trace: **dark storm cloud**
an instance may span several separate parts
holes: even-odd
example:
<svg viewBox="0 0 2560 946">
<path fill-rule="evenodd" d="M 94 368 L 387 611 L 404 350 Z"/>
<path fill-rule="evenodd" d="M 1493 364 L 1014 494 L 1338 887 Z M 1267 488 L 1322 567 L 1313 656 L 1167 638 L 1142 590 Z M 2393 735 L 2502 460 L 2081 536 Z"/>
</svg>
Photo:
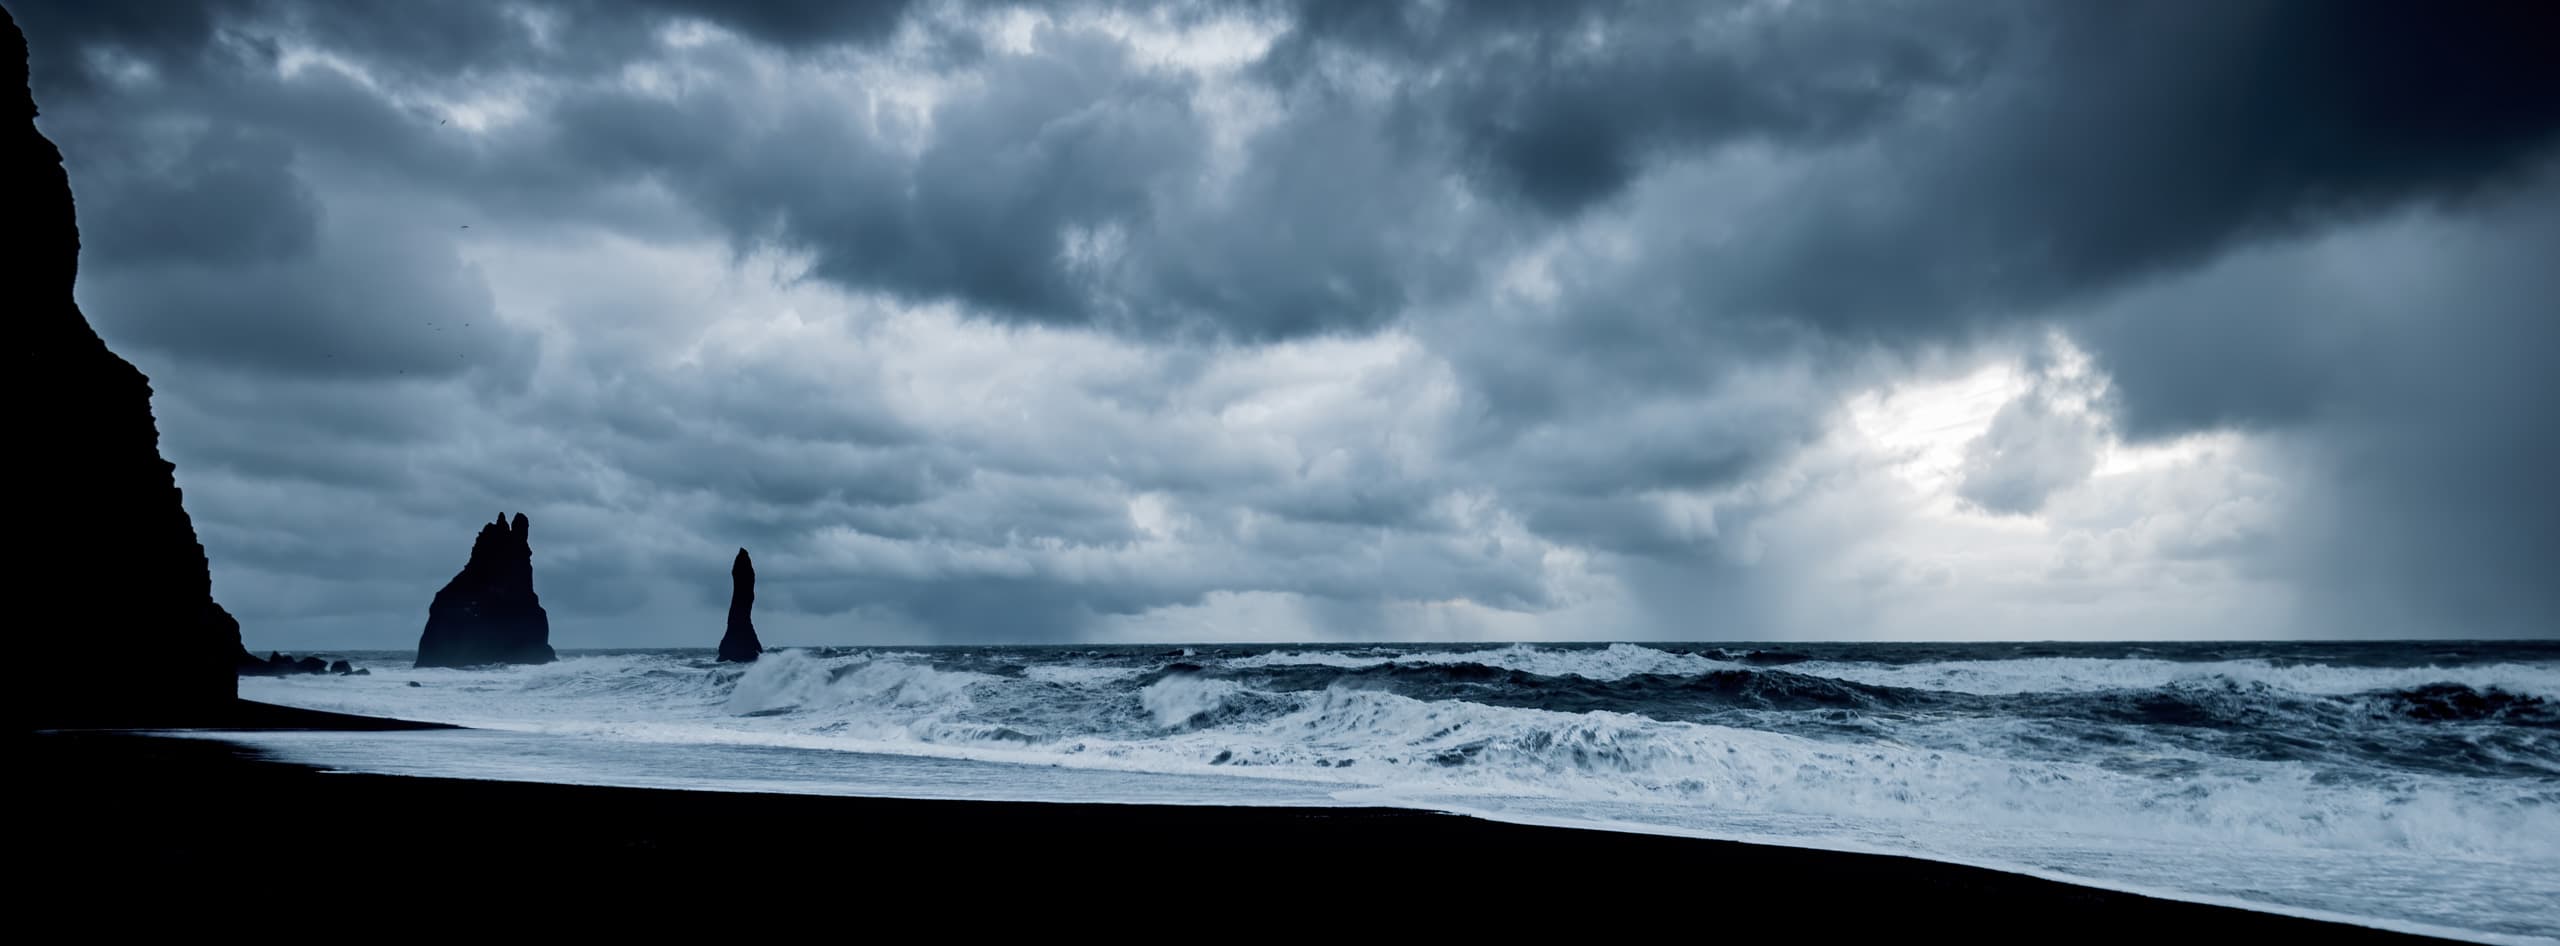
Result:
<svg viewBox="0 0 2560 946">
<path fill-rule="evenodd" d="M 2508 172 L 2552 138 L 2560 90 L 2527 4 L 2485 4 L 2457 16 L 2363 5 L 2265 1 L 2195 6 L 1696 4 L 1243 5 L 1294 19 L 1264 65 L 1289 96 L 1287 126 L 1260 137 L 1230 203 L 1185 191 L 1201 167 L 1204 126 L 1184 81 L 1133 67 L 1117 42 L 1051 29 L 1038 54 L 989 59 L 978 91 L 937 107 L 925 153 L 906 157 L 839 108 L 739 80 L 667 100 L 607 89 L 557 101 L 551 161 L 509 162 L 515 173 L 605 168 L 666 183 L 742 241 L 774 240 L 814 252 L 819 275 L 855 288 L 966 302 L 1004 318 L 1268 338 L 1374 326 L 1475 276 L 1432 237 L 1476 234 L 1470 257 L 1503 244 L 1489 235 L 1534 224 L 1501 216 L 1434 228 L 1428 173 L 1395 173 L 1423 156 L 1466 176 L 1479 190 L 1553 213 L 1614 196 L 1660 163 L 1746 141 L 1797 149 L 1880 140 L 1881 151 L 1812 181 L 1744 240 L 1701 246 L 1663 276 L 1686 272 L 1692 313 L 1800 318 L 1843 330 L 1904 335 L 2056 301 L 2207 258 L 2232 244 L 2470 188 Z M 118 7 L 38 7 L 37 31 L 170 50 L 234 24 L 261 24 L 362 57 L 452 72 L 468 62 L 555 71 L 579 60 L 611 65 L 661 52 L 651 37 L 612 41 L 541 23 L 604 21 L 580 3 L 397 5 L 397 13 L 245 1 L 188 8 L 168 25 Z M 876 42 L 910 13 L 902 4 L 666 5 L 659 14 L 701 17 L 765 42 Z M 1388 69 L 1388 99 L 1364 103 L 1341 93 L 1345 57 Z M 1128 256 L 1102 268 L 1071 266 L 1074 241 L 1114 233 Z"/>
<path fill-rule="evenodd" d="M 1074 11 L 1167 12 L 1127 2 L 1052 9 L 1026 51 L 978 39 L 976 3 L 68 1 L 10 4 L 32 37 L 44 126 L 66 153 L 87 242 L 80 298 L 109 340 L 153 369 L 211 546 L 311 613 L 413 608 L 409 584 L 286 593 L 297 573 L 347 582 L 406 569 L 433 591 L 485 515 L 530 507 L 541 524 L 545 594 L 567 613 L 641 621 L 671 585 L 689 607 L 719 600 L 728 549 L 754 546 L 779 611 L 881 615 L 955 637 L 1043 639 L 1223 592 L 1296 594 L 1343 621 L 1364 606 L 1457 599 L 1531 611 L 1557 606 L 1541 543 L 1593 556 L 1661 627 L 1695 627 L 1708 610 L 1754 627 L 1773 613 L 1740 563 L 1780 498 L 1749 490 L 1822 437 L 1844 392 L 1895 380 L 1894 359 L 2063 327 L 2113 376 L 2112 425 L 2140 439 L 2235 425 L 2282 439 L 2304 467 L 2304 529 L 2359 536 L 2295 550 L 2294 573 L 2440 614 L 2527 627 L 2560 614 L 2527 574 L 2559 558 L 2532 471 L 2549 469 L 2550 389 L 2520 353 L 2549 350 L 2545 270 L 2385 248 L 2332 265 L 2360 270 L 2397 252 L 2472 277 L 2393 297 L 2432 318 L 2397 324 L 2284 254 L 2331 233 L 2437 208 L 2479 256 L 2547 231 L 2510 212 L 2560 130 L 2560 64 L 2538 5 L 2487 1 L 2454 9 L 2277 0 L 2204 4 L 1499 2 L 1426 5 L 1322 0 L 1186 4 L 1152 23 L 1266 17 L 1278 39 L 1238 76 L 1182 71 Z M 1018 332 L 1091 329 L 1145 354 L 1117 376 L 1024 387 L 1077 403 L 1026 405 L 1003 431 L 934 427 L 900 397 L 950 382 L 867 361 L 685 355 L 704 323 L 624 259 L 549 274 L 559 299 L 496 299 L 485 253 L 594 243 L 597 235 L 783 254 L 857 305 L 938 306 Z M 1275 344 L 1409 337 L 1426 355 L 1267 443 L 1232 434 L 1203 377 Z M 2094 468 L 2096 429 L 2036 396 L 2008 405 L 1966 458 L 1957 491 L 1981 510 L 2033 514 Z M 423 537 L 364 552 L 347 519 Z M 1451 416 L 1396 414 L 1447 386 Z M 1461 494 L 1499 507 L 1476 522 L 1448 511 Z M 688 21 L 727 33 L 696 44 L 662 28 Z"/>
<path fill-rule="evenodd" d="M 272 56 L 278 37 L 287 36 L 358 58 L 368 66 L 398 73 L 445 75 L 540 66 L 547 70 L 608 68 L 656 43 L 653 30 L 673 22 L 701 22 L 794 50 L 879 42 L 892 35 L 916 5 L 912 0 L 649 0 L 543 0 L 418 3 L 401 0 L 334 0 L 322 4 L 288 0 L 17 0 L 10 8 L 31 36 L 44 36 L 47 48 L 34 55 L 37 83 L 75 89 L 95 79 L 83 54 L 106 50 L 179 70 L 204 65 L 202 57 L 240 53 L 223 49 L 226 39 Z"/>
<path fill-rule="evenodd" d="M 1140 335 L 1221 335 L 1257 340 L 1378 326 L 1417 296 L 1457 284 L 1484 241 L 1455 230 L 1430 170 L 1413 166 L 1383 139 L 1383 116 L 1312 102 L 1250 140 L 1247 163 L 1216 194 L 1201 191 L 1210 131 L 1191 80 L 1141 69 L 1119 42 L 1096 34 L 1050 29 L 1036 55 L 993 58 L 979 74 L 978 90 L 941 103 L 931 112 L 929 145 L 910 155 L 895 140 L 921 130 L 894 113 L 865 115 L 793 90 L 719 86 L 671 99 L 614 89 L 568 98 L 557 105 L 559 150 L 584 156 L 571 165 L 619 169 L 665 183 L 743 243 L 771 240 L 812 253 L 813 274 L 853 289 L 885 291 L 917 301 L 958 300 L 996 318 L 1037 323 L 1104 326 Z"/>
<path fill-rule="evenodd" d="M 853 178 L 840 161 L 861 146 L 826 126 L 783 128 L 770 142 L 783 167 L 713 182 L 714 205 L 738 233 L 754 233 L 771 221 L 786 242 L 815 249 L 817 273 L 856 287 L 881 287 L 926 298 L 959 297 L 1007 314 L 1036 321 L 1084 319 L 1086 303 L 1075 280 L 1061 264 L 1070 230 L 1141 225 L 1158 181 L 1196 161 L 1202 133 L 1179 84 L 1131 72 L 1123 47 L 1097 36 L 1059 35 L 1038 56 L 1002 58 L 990 67 L 985 93 L 936 109 L 932 145 L 903 166 Z M 812 194 L 834 198 L 813 205 Z"/>
<path fill-rule="evenodd" d="M 620 454 L 628 472 L 669 488 L 702 490 L 719 497 L 791 507 L 830 501 L 865 507 L 911 505 L 947 491 L 953 478 L 966 475 L 945 461 L 917 456 L 912 452 L 867 450 L 853 444 L 752 440 L 706 431 L 697 436 L 659 449 L 628 450 Z"/>
<path fill-rule="evenodd" d="M 95 78 L 93 54 L 112 51 L 156 63 L 170 63 L 200 55 L 221 21 L 238 13 L 246 4 L 221 2 L 160 3 L 149 0 L 54 0 L 50 2 L 14 1 L 7 8 L 29 38 L 31 85 L 58 97 L 84 92 Z"/>
<path fill-rule="evenodd" d="M 1448 4 L 1444 7 L 1317 0 L 1299 6 L 1295 30 L 1271 53 L 1273 72 L 1292 79 L 1323 72 L 1324 53 L 1338 48 L 1378 56 L 1433 76 L 1406 86 L 1400 106 L 1429 119 L 1462 168 L 1494 192 L 1519 198 L 1544 211 L 1566 213 L 1614 196 L 1653 163 L 1669 155 L 1745 141 L 1812 146 L 1850 138 L 1901 112 L 1910 98 L 1973 78 L 1982 47 L 1995 39 L 1988 7 L 1899 3 L 1809 4 L 1777 9 L 1740 3 L 1641 2 Z"/>
<path fill-rule="evenodd" d="M 1449 207 L 1450 197 L 1433 168 L 1411 163 L 1388 139 L 1384 116 L 1326 104 L 1321 92 L 1307 92 L 1307 102 L 1248 143 L 1249 161 L 1222 197 L 1158 211 L 1151 227 L 1130 239 L 1131 256 L 1101 309 L 1106 323 L 1180 331 L 1201 329 L 1254 341 L 1373 329 L 1395 319 L 1413 302 L 1442 296 L 1465 281 L 1505 238 L 1497 232 L 1469 232 Z"/>
<path fill-rule="evenodd" d="M 876 41 L 892 33 L 917 3 L 912 0 L 643 0 L 635 6 L 721 25 L 765 42 L 793 49 L 825 44 Z"/>
<path fill-rule="evenodd" d="M 1852 331 L 1920 335 L 1940 323 L 1998 316 L 2199 263 L 2233 246 L 2309 232 L 2418 200 L 2458 200 L 2525 171 L 2560 135 L 2560 57 L 2553 56 L 2547 7 L 2531 3 L 2481 3 L 2450 12 L 2398 5 L 2256 0 L 2213 4 L 2056 4 L 2036 7 L 2036 42 L 2003 49 L 1993 77 L 1937 123 L 1906 131 L 1844 173 L 1872 175 L 1854 188 L 1820 177 L 1765 230 L 1710 269 L 1708 299 L 1743 311 L 1797 317 Z"/>
<path fill-rule="evenodd" d="M 84 163 L 81 177 L 95 197 L 81 205 L 84 263 L 109 265 L 185 261 L 216 265 L 295 257 L 312 251 L 321 212 L 316 198 L 291 170 L 291 145 L 276 136 L 211 125 L 174 137 L 172 154 L 154 155 L 110 149 L 88 150 L 106 160 Z"/>
<path fill-rule="evenodd" d="M 2148 280 L 2179 279 L 2209 262 L 2429 205 L 2464 214 L 2513 202 L 2560 134 L 2560 68 L 2544 11 L 2532 4 L 2487 4 L 2454 13 L 2344 3 L 2017 7 L 1997 28 L 1925 16 L 1911 21 L 1912 57 L 1841 61 L 1922 63 L 1874 99 L 1793 100 L 1795 126 L 1673 101 L 1672 86 L 1625 81 L 1595 93 L 1607 71 L 1526 67 L 1526 54 L 1606 14 L 1496 9 L 1426 30 L 1395 14 L 1351 24 L 1302 21 L 1299 42 L 1364 44 L 1455 71 L 1430 90 L 1519 87 L 1557 96 L 1554 140 L 1578 146 L 1542 163 L 1490 136 L 1457 153 L 1498 167 L 1534 204 L 1565 209 L 1626 191 L 1651 168 L 1752 139 L 1804 155 L 1775 197 L 1735 214 L 1635 211 L 1635 235 L 1656 250 L 1628 261 L 1567 259 L 1558 277 L 1571 319 L 1528 328 L 1546 341 L 1523 352 L 1496 341 L 1453 348 L 1496 416 L 1587 418 L 1712 377 L 1717 350 L 1822 351 L 1786 326 L 1810 326 L 1832 337 L 1925 346 L 2088 304 Z M 2383 379 L 2458 378 L 2462 366 L 2354 344 L 2333 316 L 2342 300 L 2306 300 L 2285 278 L 2240 268 L 2205 290 L 2077 326 L 2115 379 L 2122 431 L 2143 438 L 2225 426 L 2288 430 L 2316 424 L 2326 444 L 2368 444 L 2367 472 L 2338 478 L 2342 493 L 2393 504 L 2388 515 L 2335 514 L 2390 527 L 2359 543 L 2363 586 L 2399 596 L 2440 568 L 2459 569 L 2470 606 L 2429 590 L 2445 613 L 2524 609 L 2476 626 L 2511 631 L 2560 616 L 2522 577 L 2556 560 L 2547 547 L 2477 558 L 2451 548 L 2458 534 L 2548 534 L 2489 522 L 2490 507 L 2547 522 L 2552 503 L 2497 471 L 2534 467 L 2491 459 L 2549 441 L 2524 432 L 2552 397 L 2540 389 L 2453 406 L 2428 396 L 2360 417 L 2335 412 Z M 2092 468 L 2091 432 L 2031 400 L 2010 406 L 1969 460 L 1962 492 L 1986 510 L 2028 512 Z M 1554 505 L 1539 521 L 1548 533 L 1671 559 L 1701 541 L 1624 498 Z M 2459 310 L 2454 336 L 2535 350 L 2528 317 L 2506 300 L 2556 297 L 2511 271 L 2408 302 L 2431 311 Z M 1479 79 L 1457 52 L 1485 35 L 1508 39 L 1514 67 Z M 1783 455 L 1806 424 L 1777 411 L 1760 447 L 1737 446 L 1738 460 Z M 1458 101 L 1445 113 L 1497 123 L 1533 96 Z M 1604 489 L 1666 482 L 1634 467 L 1575 479 Z M 2313 578 L 2322 589 L 2355 583 L 2332 561 Z M 2435 565 L 2387 550 L 2403 538 L 2433 551 Z M 1671 114 L 1731 133 L 1684 136 Z M 1657 183 L 1646 200 L 1679 200 L 1681 190 Z M 1785 69 L 1760 69 L 1756 80 L 1784 82 Z M 1698 69 L 1711 58 L 1671 57 Z"/>
<path fill-rule="evenodd" d="M 112 342 L 278 377 L 445 377 L 480 371 L 509 384 L 519 382 L 537 353 L 535 339 L 497 319 L 486 286 L 440 237 L 364 228 L 332 229 L 317 249 L 283 259 L 228 262 L 217 259 L 107 268 L 82 284 L 81 299 L 101 331 Z"/>
<path fill-rule="evenodd" d="M 364 163 L 470 188 L 521 212 L 562 209 L 624 182 L 654 182 L 747 246 L 770 242 L 810 252 L 815 275 L 858 291 L 883 291 L 919 301 L 958 300 L 993 318 L 1055 324 L 1097 324 L 1132 332 L 1269 339 L 1377 327 L 1413 301 L 1463 285 L 1496 231 L 1460 228 L 1433 171 L 1390 143 L 1392 116 L 1309 89 L 1279 126 L 1256 134 L 1226 194 L 1202 187 L 1209 118 L 1195 107 L 1193 80 L 1138 66 L 1118 40 L 1077 30 L 1044 29 L 1038 53 L 976 60 L 974 88 L 934 107 L 924 150 L 911 153 L 903 142 L 922 130 L 896 111 L 847 108 L 834 92 L 758 85 L 752 55 L 705 52 L 696 62 L 723 74 L 670 96 L 603 83 L 573 88 L 539 102 L 543 119 L 472 144 L 415 109 L 394 108 L 361 84 L 322 68 L 278 79 L 270 60 L 224 44 L 213 28 L 184 36 L 150 34 L 156 61 L 226 87 L 192 106 L 270 127 Z M 532 19 L 490 5 L 410 5 L 380 20 L 326 5 L 218 4 L 208 23 L 246 35 L 283 35 L 348 55 L 360 66 L 451 74 L 476 63 L 484 72 L 576 77 L 665 54 L 653 39 L 573 34 L 536 44 Z M 64 32 L 97 49 L 140 40 L 103 23 L 51 11 Z M 843 37 L 878 39 L 858 27 L 895 21 L 885 8 L 861 7 Z M 787 26 L 793 16 L 737 11 L 739 21 Z M 583 24 L 575 3 L 527 7 Z"/>
<path fill-rule="evenodd" d="M 2554 164 L 2510 202 L 2456 214 L 2426 214 L 2392 227 L 2234 257 L 2190 278 L 2113 299 L 2084 322 L 2086 343 L 2115 374 L 2118 416 L 2147 434 L 2218 422 L 2270 432 L 2292 448 L 2300 507 L 2285 554 L 2293 574 L 2318 588 L 2314 609 L 2327 631 L 2389 637 L 2434 634 L 2453 629 L 2548 636 L 2560 618 L 2560 600 L 2547 577 L 2560 561 L 2560 503 L 2545 482 L 2560 454 L 2560 375 L 2550 370 L 2549 356 L 2560 349 L 2560 273 L 2546 259 L 2560 240 L 2560 164 Z"/>
</svg>

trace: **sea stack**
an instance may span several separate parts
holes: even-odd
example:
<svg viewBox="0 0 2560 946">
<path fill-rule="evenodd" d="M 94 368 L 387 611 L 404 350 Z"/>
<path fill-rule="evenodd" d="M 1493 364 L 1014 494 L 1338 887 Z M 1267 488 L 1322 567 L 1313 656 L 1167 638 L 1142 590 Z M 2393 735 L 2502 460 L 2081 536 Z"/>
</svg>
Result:
<svg viewBox="0 0 2560 946">
<path fill-rule="evenodd" d="M 754 662 L 760 655 L 762 647 L 752 623 L 751 614 L 754 598 L 755 573 L 748 551 L 741 547 L 733 563 L 733 595 L 728 614 L 726 631 L 718 648 L 718 660 L 724 662 Z"/>
<path fill-rule="evenodd" d="M 512 663 L 548 663 L 556 658 L 548 639 L 547 616 L 533 588 L 528 519 L 520 512 L 510 521 L 502 512 L 495 522 L 482 526 L 465 567 L 433 598 L 429 618 L 418 647 L 417 667 L 456 667 Z"/>
<path fill-rule="evenodd" d="M 9 262 L 0 286 L 18 342 L 10 378 L 18 451 L 12 474 L 24 484 L 15 533 L 31 539 L 11 577 L 27 596 L 68 608 L 57 617 L 34 621 L 22 643 L 50 658 L 114 648 L 117 679 L 109 686 L 90 674 L 47 668 L 14 679 L 22 720 L 37 725 L 184 725 L 227 712 L 236 695 L 235 668 L 243 655 L 237 621 L 212 599 L 208 561 L 183 504 L 172 465 L 160 455 L 149 379 L 106 346 L 74 301 L 79 245 L 72 190 L 58 150 L 37 128 L 25 36 L 2 9 L 13 114 L 0 151 L 0 228 L 6 228 Z"/>
</svg>

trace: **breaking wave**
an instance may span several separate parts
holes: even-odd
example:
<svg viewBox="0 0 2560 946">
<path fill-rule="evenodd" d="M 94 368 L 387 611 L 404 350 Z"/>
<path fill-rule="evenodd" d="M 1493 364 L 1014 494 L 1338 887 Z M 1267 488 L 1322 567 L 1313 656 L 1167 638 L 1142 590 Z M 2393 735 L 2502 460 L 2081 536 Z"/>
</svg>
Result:
<svg viewBox="0 0 2560 946">
<path fill-rule="evenodd" d="M 2503 877 L 2560 874 L 2560 650 L 2461 663 L 2327 662 L 2281 653 L 2180 660 L 2137 655 L 1902 660 L 1890 654 L 1615 646 L 1597 647 L 1254 649 L 784 650 L 741 669 L 692 652 L 575 656 L 541 667 L 243 680 L 244 695 L 298 705 L 525 732 L 650 742 L 866 752 L 1150 773 L 1278 778 L 1334 784 L 1345 798 L 1446 807 L 1497 807 L 1669 829 L 1765 833 L 2156 878 L 2265 875 L 2280 851 L 2372 872 L 2398 858 L 2421 858 L 2434 879 L 2374 881 L 2454 903 L 2451 884 L 2531 903 L 2552 884 Z M 2305 904 L 2394 896 L 2349 887 L 2289 861 Z M 2543 916 L 2514 928 L 2560 930 L 2560 917 Z"/>
</svg>

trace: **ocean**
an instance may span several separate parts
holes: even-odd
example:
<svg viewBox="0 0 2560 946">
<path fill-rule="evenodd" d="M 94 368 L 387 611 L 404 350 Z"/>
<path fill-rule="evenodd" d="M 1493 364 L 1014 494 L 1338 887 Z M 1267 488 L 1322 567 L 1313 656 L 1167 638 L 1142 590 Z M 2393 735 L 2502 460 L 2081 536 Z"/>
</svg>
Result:
<svg viewBox="0 0 2560 946">
<path fill-rule="evenodd" d="M 475 732 L 220 734 L 285 759 L 339 770 L 635 786 L 1009 800 L 1420 807 L 1518 821 L 1922 856 L 2126 890 L 2494 942 L 2560 941 L 2560 642 L 2441 643 L 1464 645 L 827 648 L 776 650 L 751 666 L 714 664 L 710 650 L 566 652 L 557 664 L 476 670 L 410 670 L 408 653 L 349 653 L 371 676 L 243 678 L 243 697 L 308 708 L 461 724 Z"/>
</svg>

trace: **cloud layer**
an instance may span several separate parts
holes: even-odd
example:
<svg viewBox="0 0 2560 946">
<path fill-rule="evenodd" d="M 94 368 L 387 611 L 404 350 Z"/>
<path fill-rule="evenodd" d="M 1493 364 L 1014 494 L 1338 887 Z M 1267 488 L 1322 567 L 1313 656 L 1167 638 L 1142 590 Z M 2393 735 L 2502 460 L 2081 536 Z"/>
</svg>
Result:
<svg viewBox="0 0 2560 946">
<path fill-rule="evenodd" d="M 1062 639 L 2547 636 L 2559 627 L 2560 501 L 2551 500 L 2555 276 L 2531 249 L 2560 243 L 2560 60 L 2538 46 L 2533 3 L 2486 3 L 2424 14 L 2314 1 L 2099 8 L 2053 4 L 1103 2 L 1031 9 L 988 3 L 594 3 L 10 2 L 30 36 L 41 123 L 66 153 L 84 226 L 82 302 L 107 338 L 146 369 L 224 600 L 264 646 L 404 646 L 480 520 L 504 508 L 543 523 L 537 576 L 567 647 L 713 641 L 732 552 L 756 551 L 766 638 L 781 643 Z"/>
</svg>

